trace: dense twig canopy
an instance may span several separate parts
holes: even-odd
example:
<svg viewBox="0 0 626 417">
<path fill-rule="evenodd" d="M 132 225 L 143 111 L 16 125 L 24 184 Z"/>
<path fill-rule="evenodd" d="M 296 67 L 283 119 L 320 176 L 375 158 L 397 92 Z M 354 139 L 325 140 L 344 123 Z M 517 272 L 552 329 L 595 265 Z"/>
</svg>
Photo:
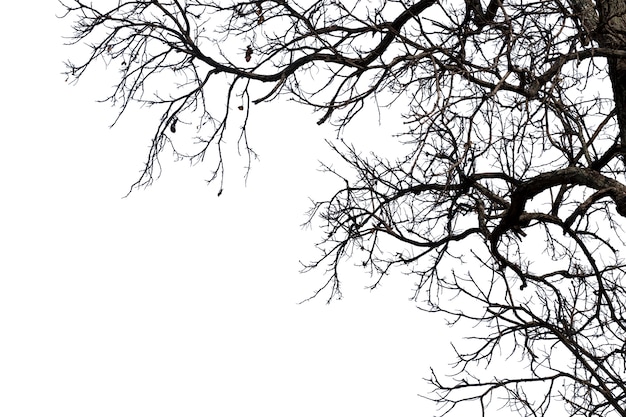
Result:
<svg viewBox="0 0 626 417">
<path fill-rule="evenodd" d="M 373 288 L 396 266 L 416 280 L 415 297 L 426 310 L 446 313 L 453 323 L 463 321 L 478 324 L 474 340 L 458 352 L 457 375 L 445 382 L 433 374 L 434 398 L 442 404 L 444 414 L 465 401 L 475 401 L 485 411 L 500 401 L 524 415 L 542 416 L 564 407 L 571 416 L 626 416 L 626 265 L 622 256 L 626 193 L 624 159 L 626 152 L 626 0 L 471 0 L 367 1 L 306 0 L 228 1 L 179 0 L 74 2 L 63 4 L 74 23 L 73 42 L 91 45 L 89 56 L 79 64 L 68 63 L 68 79 L 77 80 L 101 60 L 119 71 L 119 82 L 109 98 L 123 113 L 132 101 L 162 108 L 162 117 L 155 131 L 146 166 L 135 187 L 149 184 L 155 175 L 159 155 L 169 143 L 179 157 L 197 160 L 209 156 L 215 173 L 212 178 L 222 182 L 224 136 L 231 113 L 284 95 L 319 112 L 319 123 L 335 123 L 342 129 L 366 106 L 382 105 L 404 116 L 404 153 L 391 161 L 376 155 L 365 156 L 355 147 L 338 140 L 329 142 L 348 168 L 326 168 L 346 184 L 312 209 L 311 219 L 322 219 L 325 232 L 320 258 L 309 267 L 328 267 L 328 281 L 323 289 L 331 298 L 340 295 L 339 269 L 345 259 L 353 258 L 371 272 Z M 509 360 L 521 360 L 525 367 L 513 376 L 507 367 L 487 366 L 496 360 L 499 349 L 509 349 Z M 253 159 L 244 124 L 239 143 Z M 194 135 L 181 135 L 180 125 L 198 127 Z"/>
</svg>

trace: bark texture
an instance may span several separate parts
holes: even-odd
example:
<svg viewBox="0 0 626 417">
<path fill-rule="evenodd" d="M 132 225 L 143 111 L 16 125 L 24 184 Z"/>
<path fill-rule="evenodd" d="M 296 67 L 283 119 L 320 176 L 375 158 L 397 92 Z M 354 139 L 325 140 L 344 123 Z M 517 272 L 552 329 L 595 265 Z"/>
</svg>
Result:
<svg viewBox="0 0 626 417">
<path fill-rule="evenodd" d="M 598 0 L 597 7 L 599 18 L 596 30 L 596 38 L 601 47 L 608 48 L 619 51 L 626 51 L 626 0 Z M 611 58 L 608 59 L 609 69 L 609 74 L 613 89 L 622 146 L 626 145 L 626 59 L 622 58 Z"/>
</svg>

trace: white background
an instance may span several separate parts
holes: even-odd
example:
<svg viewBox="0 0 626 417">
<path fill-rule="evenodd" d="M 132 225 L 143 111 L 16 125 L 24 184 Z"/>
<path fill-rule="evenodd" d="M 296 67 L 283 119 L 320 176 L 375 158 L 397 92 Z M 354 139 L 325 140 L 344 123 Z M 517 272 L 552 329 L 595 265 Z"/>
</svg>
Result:
<svg viewBox="0 0 626 417">
<path fill-rule="evenodd" d="M 412 277 L 393 275 L 376 292 L 365 290 L 365 276 L 347 273 L 343 300 L 325 306 L 325 298 L 299 305 L 321 281 L 321 273 L 300 274 L 300 263 L 314 257 L 313 245 L 322 232 L 300 228 L 310 204 L 308 197 L 323 197 L 333 190 L 330 178 L 317 172 L 318 160 L 329 155 L 322 138 L 332 136 L 329 130 L 318 129 L 308 110 L 285 106 L 271 108 L 251 126 L 253 144 L 261 156 L 246 187 L 242 178 L 244 161 L 231 160 L 229 181 L 222 197 L 216 198 L 216 188 L 205 185 L 209 167 L 170 162 L 164 152 L 165 172 L 155 185 L 122 198 L 142 167 L 155 119 L 149 112 L 131 112 L 112 130 L 107 129 L 116 114 L 107 104 L 94 103 L 109 91 L 110 82 L 100 83 L 96 72 L 76 87 L 65 84 L 63 60 L 72 55 L 72 48 L 63 47 L 61 36 L 70 34 L 69 22 L 54 18 L 61 10 L 54 0 L 35 2 L 7 2 L 3 5 L 2 46 L 2 102 L 0 143 L 0 415 L 4 417 L 29 416 L 384 416 L 432 416 L 433 405 L 417 396 L 429 390 L 422 381 L 433 365 L 445 372 L 445 363 L 452 358 L 447 339 L 449 334 L 438 318 L 421 314 L 411 301 Z"/>
</svg>

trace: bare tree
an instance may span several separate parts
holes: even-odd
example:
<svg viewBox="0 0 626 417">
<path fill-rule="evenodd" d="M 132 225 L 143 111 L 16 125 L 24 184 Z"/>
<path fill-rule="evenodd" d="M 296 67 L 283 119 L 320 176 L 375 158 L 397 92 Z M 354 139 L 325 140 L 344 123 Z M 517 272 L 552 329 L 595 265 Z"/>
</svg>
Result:
<svg viewBox="0 0 626 417">
<path fill-rule="evenodd" d="M 624 159 L 626 152 L 626 0 L 464 0 L 375 1 L 299 0 L 233 1 L 178 0 L 74 2 L 63 4 L 73 24 L 72 42 L 90 45 L 90 53 L 80 64 L 68 63 L 68 79 L 75 81 L 101 60 L 119 72 L 119 82 L 108 100 L 119 105 L 121 115 L 133 101 L 162 108 L 162 117 L 154 133 L 145 169 L 133 188 L 152 182 L 161 153 L 169 143 L 180 158 L 208 159 L 221 183 L 224 174 L 223 139 L 233 112 L 249 113 L 251 106 L 285 96 L 320 112 L 319 123 L 334 123 L 342 130 L 366 106 L 377 106 L 404 114 L 403 153 L 393 160 L 363 153 L 338 139 L 328 142 L 345 163 L 345 169 L 326 167 L 346 185 L 312 208 L 311 221 L 321 220 L 325 238 L 320 243 L 321 257 L 308 267 L 328 268 L 328 280 L 322 289 L 330 298 L 341 296 L 339 269 L 349 258 L 367 268 L 372 289 L 396 267 L 416 280 L 415 298 L 424 309 L 445 314 L 452 323 L 475 323 L 474 335 L 459 349 L 455 376 L 443 379 L 432 373 L 433 397 L 445 414 L 459 404 L 474 403 L 484 412 L 497 412 L 503 404 L 522 415 L 542 416 L 565 411 L 571 416 L 626 416 L 626 265 L 622 256 L 626 194 Z M 524 365 L 518 370 L 497 366 L 503 355 Z M 243 124 L 239 145 L 254 159 Z M 193 135 L 176 131 L 193 124 L 198 131 Z"/>
</svg>

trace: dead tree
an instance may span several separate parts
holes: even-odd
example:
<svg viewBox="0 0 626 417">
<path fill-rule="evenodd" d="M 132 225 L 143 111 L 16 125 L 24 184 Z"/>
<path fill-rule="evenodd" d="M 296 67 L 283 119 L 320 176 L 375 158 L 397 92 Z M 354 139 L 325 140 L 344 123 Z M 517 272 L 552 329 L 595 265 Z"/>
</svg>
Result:
<svg viewBox="0 0 626 417">
<path fill-rule="evenodd" d="M 623 256 L 626 209 L 625 161 L 626 147 L 626 0 L 367 1 L 301 0 L 233 1 L 171 0 L 95 2 L 71 1 L 64 5 L 74 30 L 71 41 L 90 46 L 90 54 L 80 63 L 68 63 L 68 79 L 77 80 L 102 60 L 119 73 L 119 82 L 108 99 L 124 111 L 134 102 L 162 108 L 162 117 L 155 129 L 145 169 L 134 187 L 152 182 L 160 153 L 170 144 L 180 158 L 208 159 L 219 182 L 224 176 L 223 137 L 233 112 L 250 112 L 251 106 L 286 96 L 319 112 L 319 123 L 349 124 L 364 106 L 379 106 L 403 113 L 405 124 L 403 153 L 393 160 L 363 153 L 338 139 L 328 142 L 346 164 L 328 170 L 346 185 L 313 207 L 310 218 L 324 229 L 320 258 L 308 267 L 328 269 L 328 280 L 319 293 L 331 298 L 341 296 L 339 271 L 348 259 L 363 265 L 373 289 L 392 271 L 402 271 L 416 281 L 415 298 L 424 309 L 448 315 L 451 323 L 474 323 L 474 334 L 458 351 L 456 375 L 444 380 L 432 373 L 433 397 L 447 413 L 459 404 L 474 403 L 482 411 L 497 414 L 502 404 L 523 415 L 542 416 L 565 410 L 569 416 L 626 416 L 626 266 Z M 524 365 L 520 370 L 493 366 L 503 355 Z M 240 145 L 254 158 L 244 124 Z M 181 126 L 197 126 L 196 135 L 183 134 Z"/>
</svg>

